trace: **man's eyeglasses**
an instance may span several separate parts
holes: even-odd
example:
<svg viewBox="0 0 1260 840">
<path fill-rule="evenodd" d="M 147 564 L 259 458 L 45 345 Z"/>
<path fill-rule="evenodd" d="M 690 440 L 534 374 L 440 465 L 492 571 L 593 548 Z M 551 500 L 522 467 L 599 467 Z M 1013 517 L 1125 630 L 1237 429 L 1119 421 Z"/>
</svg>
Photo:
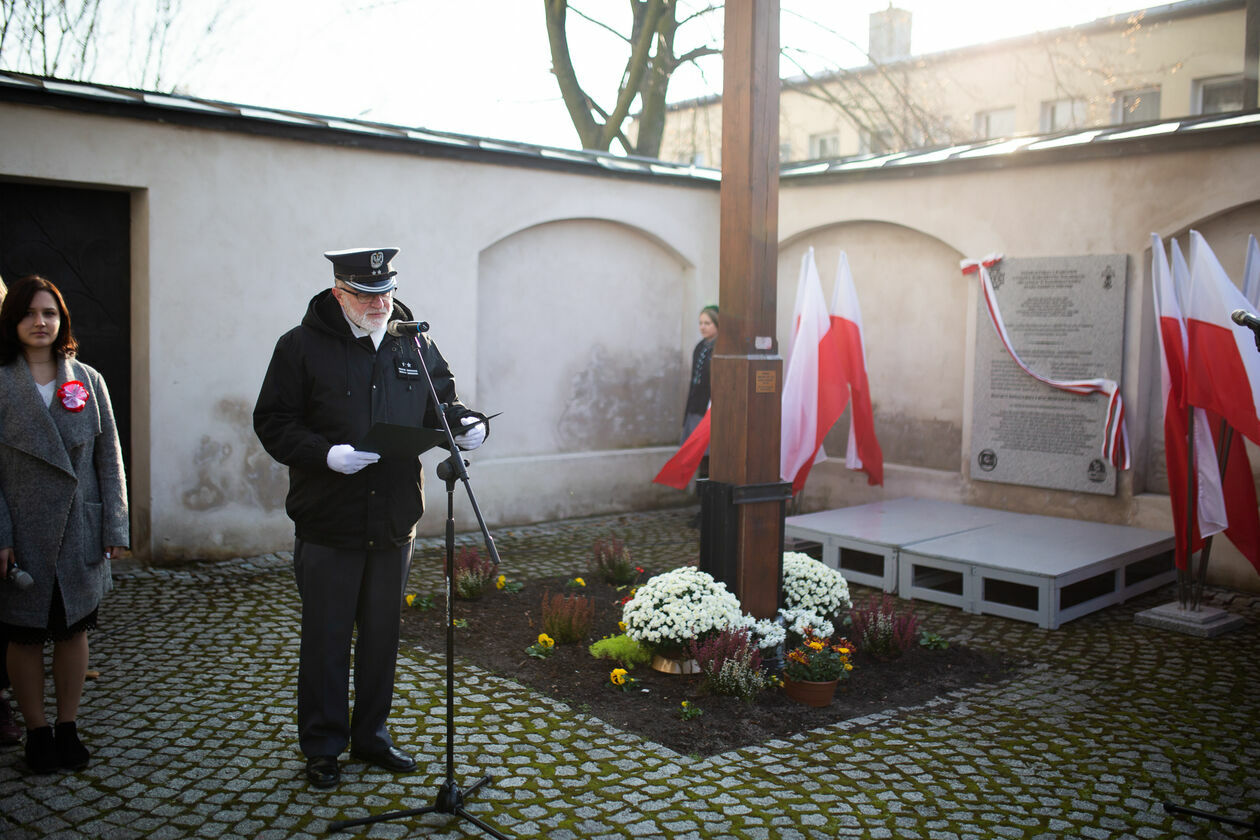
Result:
<svg viewBox="0 0 1260 840">
<path fill-rule="evenodd" d="M 344 292 L 353 296 L 359 304 L 368 305 L 379 299 L 384 300 L 389 300 L 392 296 L 393 290 L 381 293 L 373 293 L 359 292 L 343 287 L 338 287 Z"/>
</svg>

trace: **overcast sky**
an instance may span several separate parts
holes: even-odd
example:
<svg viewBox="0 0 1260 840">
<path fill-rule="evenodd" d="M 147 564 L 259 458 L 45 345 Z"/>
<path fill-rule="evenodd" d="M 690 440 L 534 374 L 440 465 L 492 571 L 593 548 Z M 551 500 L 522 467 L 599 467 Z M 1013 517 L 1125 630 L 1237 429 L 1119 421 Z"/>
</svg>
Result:
<svg viewBox="0 0 1260 840">
<path fill-rule="evenodd" d="M 551 72 L 542 4 L 539 0 L 230 0 L 224 19 L 209 37 L 197 33 L 196 13 L 214 5 L 214 0 L 184 0 L 185 13 L 166 62 L 181 92 L 213 99 L 567 147 L 578 145 Z M 1141 2 L 1109 0 L 903 0 L 895 5 L 913 12 L 912 50 L 924 53 L 1078 23 L 1142 7 Z M 782 0 L 781 43 L 815 65 L 851 66 L 863 63 L 870 13 L 887 7 L 887 0 Z M 623 45 L 606 32 L 570 15 L 570 42 L 575 64 L 589 93 L 605 102 L 614 89 L 625 59 Z M 721 92 L 721 61 L 713 59 L 700 71 L 679 72 L 671 85 L 671 101 Z M 574 5 L 614 26 L 625 24 L 629 14 L 624 0 L 585 0 Z M 120 72 L 110 61 L 126 51 L 107 46 L 98 62 L 98 77 L 105 82 Z M 721 15 L 710 15 L 690 27 L 691 39 L 702 39 L 714 28 L 720 37 Z M 780 72 L 792 76 L 796 69 L 785 61 Z M 188 56 L 195 52 L 199 58 L 190 69 Z"/>
</svg>

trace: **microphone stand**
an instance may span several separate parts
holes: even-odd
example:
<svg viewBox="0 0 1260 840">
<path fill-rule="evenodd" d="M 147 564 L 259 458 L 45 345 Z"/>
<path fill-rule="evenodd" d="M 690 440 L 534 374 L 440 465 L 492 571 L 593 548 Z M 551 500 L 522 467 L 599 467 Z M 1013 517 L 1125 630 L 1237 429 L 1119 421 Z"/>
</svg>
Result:
<svg viewBox="0 0 1260 840">
<path fill-rule="evenodd" d="M 1181 806 L 1168 802 L 1163 802 L 1163 810 L 1168 814 L 1179 814 L 1203 818 L 1229 825 L 1252 829 L 1253 833 L 1260 837 L 1260 816 L 1250 822 L 1189 807 Z"/>
<path fill-rule="evenodd" d="M 451 455 L 437 466 L 437 474 L 446 484 L 447 512 L 445 527 L 446 643 L 445 647 L 446 677 L 446 777 L 438 789 L 433 805 L 390 812 L 364 818 L 334 821 L 329 826 L 329 833 L 356 826 L 434 813 L 451 814 L 471 823 L 498 840 L 512 840 L 505 835 L 464 809 L 465 800 L 491 781 L 491 776 L 485 774 L 465 791 L 461 790 L 455 778 L 454 767 L 454 621 L 453 617 L 454 539 L 454 486 L 457 479 L 462 481 L 481 530 L 486 547 L 496 568 L 501 560 L 475 498 L 462 454 L 456 443 L 424 358 L 424 349 L 418 334 L 429 327 L 421 321 L 415 340 L 430 396 L 444 432 Z"/>
</svg>

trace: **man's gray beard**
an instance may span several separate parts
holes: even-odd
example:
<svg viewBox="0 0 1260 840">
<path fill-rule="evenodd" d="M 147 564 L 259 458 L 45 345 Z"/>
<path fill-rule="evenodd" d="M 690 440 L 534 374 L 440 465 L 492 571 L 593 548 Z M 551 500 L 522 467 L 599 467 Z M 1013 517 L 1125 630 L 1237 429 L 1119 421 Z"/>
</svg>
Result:
<svg viewBox="0 0 1260 840">
<path fill-rule="evenodd" d="M 389 311 L 376 315 L 368 313 L 358 314 L 349 311 L 346 313 L 350 321 L 360 328 L 370 333 L 382 327 L 387 322 Z M 373 324 L 373 319 L 377 320 Z"/>
</svg>

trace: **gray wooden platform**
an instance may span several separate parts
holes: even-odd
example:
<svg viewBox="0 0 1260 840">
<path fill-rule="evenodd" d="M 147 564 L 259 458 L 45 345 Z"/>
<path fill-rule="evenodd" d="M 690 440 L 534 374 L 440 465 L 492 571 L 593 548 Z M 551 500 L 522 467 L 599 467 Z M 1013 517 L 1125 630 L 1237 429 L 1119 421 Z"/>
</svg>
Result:
<svg viewBox="0 0 1260 840">
<path fill-rule="evenodd" d="M 1060 518 L 1013 513 L 931 500 L 901 499 L 787 518 L 786 536 L 822 542 L 824 563 L 840 569 L 848 580 L 882 588 L 908 599 L 918 598 L 961 608 L 967 612 L 992 614 L 1032 622 L 1049 629 L 1174 580 L 1173 533 Z"/>
<path fill-rule="evenodd" d="M 823 551 L 823 562 L 841 571 L 847 580 L 879 588 L 894 594 L 898 587 L 897 559 L 903 547 L 934 538 L 974 529 L 997 521 L 1003 512 L 926 499 L 903 498 L 789 517 L 785 521 L 785 536 L 821 543 Z"/>
</svg>

